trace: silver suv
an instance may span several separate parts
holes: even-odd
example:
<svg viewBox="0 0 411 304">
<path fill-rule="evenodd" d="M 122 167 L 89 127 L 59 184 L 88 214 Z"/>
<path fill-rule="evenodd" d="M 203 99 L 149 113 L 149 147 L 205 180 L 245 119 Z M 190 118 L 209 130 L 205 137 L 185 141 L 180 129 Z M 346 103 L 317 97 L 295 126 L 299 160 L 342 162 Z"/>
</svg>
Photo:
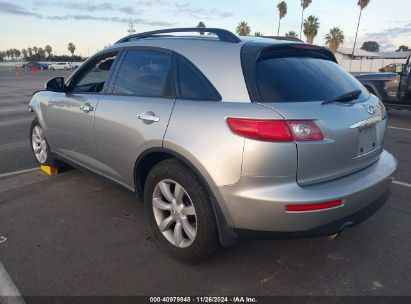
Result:
<svg viewBox="0 0 411 304">
<path fill-rule="evenodd" d="M 395 158 L 382 148 L 387 119 L 385 108 L 379 100 L 368 92 L 356 79 L 339 67 L 332 53 L 323 48 L 298 42 L 264 38 L 241 39 L 230 32 L 220 29 L 201 29 L 213 35 L 183 36 L 170 33 L 198 32 L 198 29 L 188 28 L 155 31 L 128 36 L 90 58 L 67 79 L 55 78 L 46 83 L 46 90 L 35 93 L 29 107 L 37 116 L 31 127 L 31 139 L 34 155 L 39 163 L 56 165 L 59 160 L 85 168 L 120 184 L 132 191 L 144 202 L 152 232 L 161 245 L 177 258 L 193 261 L 209 256 L 220 244 L 227 247 L 241 236 L 294 237 L 334 234 L 365 219 L 380 207 L 388 198 L 393 174 L 397 165 Z"/>
</svg>

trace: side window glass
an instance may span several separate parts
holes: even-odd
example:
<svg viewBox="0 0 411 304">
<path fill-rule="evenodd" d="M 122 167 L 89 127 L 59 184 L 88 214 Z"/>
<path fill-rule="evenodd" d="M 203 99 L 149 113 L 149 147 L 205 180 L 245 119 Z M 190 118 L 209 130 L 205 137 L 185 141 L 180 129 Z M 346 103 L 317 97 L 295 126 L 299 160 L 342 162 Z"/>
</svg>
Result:
<svg viewBox="0 0 411 304">
<path fill-rule="evenodd" d="M 197 100 L 221 100 L 221 97 L 205 76 L 201 74 L 201 72 L 189 62 L 179 57 L 178 62 L 178 72 L 180 95 L 180 99 Z"/>
<path fill-rule="evenodd" d="M 72 88 L 72 92 L 77 93 L 100 93 L 103 89 L 104 85 L 107 80 L 110 70 L 116 57 L 116 53 L 112 53 L 101 58 L 97 60 L 94 64 L 92 63 L 83 73 L 76 81 Z"/>
<path fill-rule="evenodd" d="M 117 76 L 112 93 L 124 95 L 132 95 L 148 97 L 172 97 L 171 64 L 171 56 L 168 54 L 160 52 L 145 50 L 130 50 L 126 55 Z"/>
</svg>

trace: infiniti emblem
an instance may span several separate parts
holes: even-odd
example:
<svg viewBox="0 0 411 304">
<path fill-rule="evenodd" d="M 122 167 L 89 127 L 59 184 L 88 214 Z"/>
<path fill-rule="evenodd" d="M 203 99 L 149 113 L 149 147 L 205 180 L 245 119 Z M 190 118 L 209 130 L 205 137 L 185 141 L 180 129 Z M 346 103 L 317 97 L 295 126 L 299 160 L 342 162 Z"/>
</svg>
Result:
<svg viewBox="0 0 411 304">
<path fill-rule="evenodd" d="M 376 112 L 376 108 L 374 106 L 370 106 L 368 105 L 364 107 L 366 108 L 366 109 L 369 114 L 374 115 Z"/>
</svg>

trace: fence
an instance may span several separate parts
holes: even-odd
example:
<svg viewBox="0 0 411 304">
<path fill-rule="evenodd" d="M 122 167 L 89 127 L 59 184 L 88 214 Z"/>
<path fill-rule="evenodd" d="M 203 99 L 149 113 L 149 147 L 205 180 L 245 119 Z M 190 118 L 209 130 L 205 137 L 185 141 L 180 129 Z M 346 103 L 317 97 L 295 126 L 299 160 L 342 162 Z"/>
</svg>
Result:
<svg viewBox="0 0 411 304">
<path fill-rule="evenodd" d="M 402 63 L 405 64 L 407 59 L 356 59 L 352 60 L 352 64 L 350 59 L 343 59 L 339 61 L 339 63 L 343 68 L 350 72 L 356 73 L 363 72 L 378 72 L 379 69 L 386 66 L 390 64 L 398 63 Z M 351 68 L 350 70 L 350 66 L 351 64 Z"/>
</svg>

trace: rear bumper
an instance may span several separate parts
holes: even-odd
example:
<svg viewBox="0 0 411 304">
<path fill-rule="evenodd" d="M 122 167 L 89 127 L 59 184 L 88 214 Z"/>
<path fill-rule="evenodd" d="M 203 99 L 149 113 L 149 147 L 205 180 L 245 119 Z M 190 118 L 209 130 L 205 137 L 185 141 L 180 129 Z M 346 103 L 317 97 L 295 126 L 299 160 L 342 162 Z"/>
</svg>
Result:
<svg viewBox="0 0 411 304">
<path fill-rule="evenodd" d="M 391 195 L 391 191 L 387 191 L 380 197 L 365 207 L 353 213 L 334 221 L 305 231 L 284 232 L 261 231 L 241 229 L 236 229 L 237 234 L 242 237 L 248 238 L 271 239 L 281 239 L 298 238 L 333 235 L 340 232 L 346 228 L 355 226 L 368 218 L 378 211 L 387 201 Z"/>
<path fill-rule="evenodd" d="M 229 220 L 227 224 L 231 227 L 237 229 L 241 232 L 260 231 L 266 232 L 291 233 L 297 236 L 330 234 L 338 232 L 345 223 L 351 222 L 355 224 L 363 220 L 373 213 L 388 199 L 392 182 L 392 175 L 398 165 L 395 159 L 388 151 L 383 151 L 378 161 L 363 170 L 336 180 L 308 186 L 301 186 L 296 183 L 295 178 L 285 177 L 278 178 L 256 177 L 242 177 L 237 184 L 219 188 L 219 192 L 223 198 L 224 210 L 228 213 L 224 216 Z M 343 199 L 343 206 L 319 211 L 303 212 L 286 212 L 285 206 L 289 204 L 306 204 L 333 201 L 334 200 Z"/>
</svg>

